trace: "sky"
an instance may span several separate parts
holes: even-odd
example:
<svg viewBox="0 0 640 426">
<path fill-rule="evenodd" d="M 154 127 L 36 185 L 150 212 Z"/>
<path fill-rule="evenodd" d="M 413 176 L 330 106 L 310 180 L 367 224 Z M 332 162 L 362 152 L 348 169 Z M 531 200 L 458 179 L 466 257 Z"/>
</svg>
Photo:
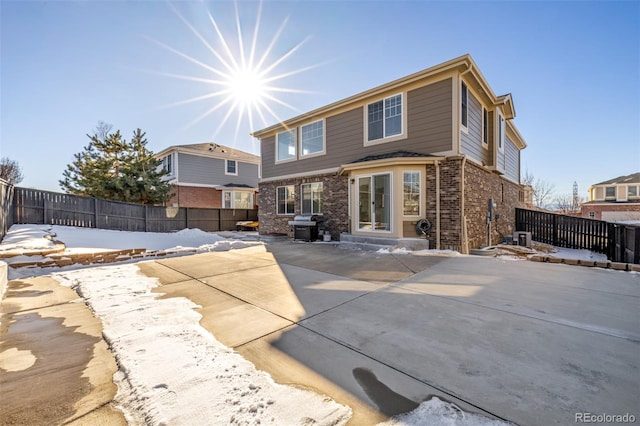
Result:
<svg viewBox="0 0 640 426">
<path fill-rule="evenodd" d="M 468 53 L 476 62 L 495 94 L 512 93 L 516 112 L 515 123 L 529 146 L 521 153 L 522 169 L 554 187 L 554 196 L 571 195 L 575 181 L 581 197 L 587 197 L 589 185 L 640 171 L 640 3 L 631 1 L 499 1 L 495 2 L 437 1 L 213 1 L 26 1 L 0 0 L 0 156 L 19 162 L 25 177 L 20 186 L 58 191 L 62 173 L 87 144 L 99 122 L 107 122 L 129 139 L 136 128 L 145 130 L 149 149 L 156 153 L 172 145 L 215 142 L 259 155 L 259 147 L 251 132 Z M 247 93 L 233 85 L 234 77 L 252 73 L 233 72 L 232 56 L 238 65 L 263 71 L 263 88 Z M 256 93 L 264 93 L 261 104 L 251 104 Z M 261 87 L 248 82 L 244 87 Z"/>
</svg>

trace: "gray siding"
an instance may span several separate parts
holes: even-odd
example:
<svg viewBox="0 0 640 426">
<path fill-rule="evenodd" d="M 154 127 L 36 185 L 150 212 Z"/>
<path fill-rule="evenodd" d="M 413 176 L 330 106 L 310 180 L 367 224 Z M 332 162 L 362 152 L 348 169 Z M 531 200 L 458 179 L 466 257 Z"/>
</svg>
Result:
<svg viewBox="0 0 640 426">
<path fill-rule="evenodd" d="M 468 95 L 468 117 L 467 126 L 468 132 L 460 131 L 461 137 L 461 153 L 465 154 L 470 158 L 479 163 L 486 163 L 488 155 L 488 150 L 483 147 L 482 142 L 482 105 L 469 90 Z"/>
<path fill-rule="evenodd" d="M 319 156 L 275 164 L 275 137 L 266 138 L 261 141 L 262 171 L 263 178 L 267 178 L 333 168 L 369 155 L 380 154 L 402 150 L 428 154 L 452 149 L 452 113 L 451 109 L 452 85 L 451 78 L 408 92 L 406 97 L 407 125 L 407 139 L 364 147 L 364 111 L 362 106 L 325 119 L 326 154 Z"/>
<path fill-rule="evenodd" d="M 505 177 L 515 182 L 520 183 L 520 151 L 512 141 L 507 137 L 505 137 L 505 148 L 504 152 L 505 164 Z"/>
<path fill-rule="evenodd" d="M 249 185 L 256 188 L 258 187 L 258 165 L 237 161 L 237 176 L 229 175 L 225 175 L 225 160 L 201 156 L 178 153 L 178 183 L 185 184 L 224 185 L 229 183 Z"/>
<path fill-rule="evenodd" d="M 497 156 L 498 160 L 497 169 L 504 172 L 505 170 L 505 166 L 506 162 L 505 155 L 506 149 L 502 151 L 498 150 L 498 152 Z M 505 144 L 506 146 L 506 141 L 507 139 L 505 136 Z"/>
</svg>

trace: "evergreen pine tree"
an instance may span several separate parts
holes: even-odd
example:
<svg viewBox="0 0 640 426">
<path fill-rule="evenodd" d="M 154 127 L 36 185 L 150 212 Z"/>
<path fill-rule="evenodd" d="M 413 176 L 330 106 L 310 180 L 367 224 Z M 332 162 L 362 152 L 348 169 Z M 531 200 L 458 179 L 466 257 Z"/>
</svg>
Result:
<svg viewBox="0 0 640 426">
<path fill-rule="evenodd" d="M 164 181 L 163 177 L 168 173 L 161 168 L 161 161 L 153 157 L 153 153 L 148 150 L 144 132 L 137 128 L 130 143 L 123 139 L 119 130 L 114 133 L 98 132 L 91 136 L 87 135 L 91 141 L 81 152 L 74 155 L 75 161 L 68 165 L 63 174 L 63 179 L 59 181 L 62 188 L 69 193 L 113 200 L 147 204 L 160 204 L 167 201 L 172 196 L 171 192 L 172 186 Z"/>
</svg>

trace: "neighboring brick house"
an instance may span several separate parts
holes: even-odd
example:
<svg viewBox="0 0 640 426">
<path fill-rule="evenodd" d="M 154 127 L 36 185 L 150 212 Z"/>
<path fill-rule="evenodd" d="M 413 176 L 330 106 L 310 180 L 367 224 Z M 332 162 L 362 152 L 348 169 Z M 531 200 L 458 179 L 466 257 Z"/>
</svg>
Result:
<svg viewBox="0 0 640 426">
<path fill-rule="evenodd" d="M 581 208 L 581 213 L 582 217 L 613 222 L 627 222 L 632 221 L 636 222 L 640 221 L 640 173 L 635 173 L 627 176 L 622 176 L 592 185 L 589 189 L 589 201 L 584 203 Z"/>
<path fill-rule="evenodd" d="M 486 245 L 491 234 L 493 243 L 514 231 L 516 207 L 523 206 L 524 195 L 520 183 L 520 153 L 527 145 L 513 122 L 515 112 L 511 94 L 496 96 L 471 57 L 466 55 L 306 113 L 253 133 L 261 141 L 262 175 L 260 182 L 259 220 L 261 233 L 284 232 L 292 234 L 288 221 L 296 214 L 322 214 L 334 239 L 357 236 L 396 239 L 417 238 L 416 225 L 420 219 L 427 219 L 432 227 L 427 237 L 431 248 L 465 250 Z M 496 219 L 488 227 L 487 216 L 490 198 L 495 202 Z"/>
<path fill-rule="evenodd" d="M 154 155 L 162 160 L 164 168 L 169 171 L 168 180 L 175 185 L 174 196 L 166 205 L 177 207 L 216 208 L 233 208 L 252 209 L 256 207 L 260 164 L 260 157 L 249 153 L 225 146 L 213 143 L 193 144 L 171 146 Z"/>
</svg>

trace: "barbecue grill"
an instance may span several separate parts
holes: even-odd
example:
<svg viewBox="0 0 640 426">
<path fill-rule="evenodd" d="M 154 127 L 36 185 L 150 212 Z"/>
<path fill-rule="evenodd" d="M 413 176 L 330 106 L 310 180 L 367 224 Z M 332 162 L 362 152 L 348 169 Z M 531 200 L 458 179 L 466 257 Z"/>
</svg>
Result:
<svg viewBox="0 0 640 426">
<path fill-rule="evenodd" d="M 316 215 L 295 215 L 294 220 L 288 221 L 289 225 L 293 226 L 294 234 L 294 240 L 314 241 L 318 239 L 318 222 L 323 220 Z"/>
</svg>

